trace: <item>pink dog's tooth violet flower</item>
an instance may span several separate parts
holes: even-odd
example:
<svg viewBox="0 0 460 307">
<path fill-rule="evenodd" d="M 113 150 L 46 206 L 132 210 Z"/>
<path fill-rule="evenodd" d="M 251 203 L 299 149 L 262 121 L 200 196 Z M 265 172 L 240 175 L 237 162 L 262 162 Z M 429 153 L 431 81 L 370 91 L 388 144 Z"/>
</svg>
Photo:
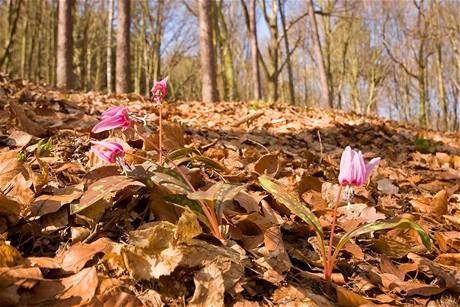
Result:
<svg viewBox="0 0 460 307">
<path fill-rule="evenodd" d="M 162 103 L 162 102 L 167 95 L 168 94 L 167 87 L 167 82 L 169 77 L 168 76 L 163 79 L 164 80 L 159 81 L 155 81 L 153 86 L 151 90 L 152 96 L 153 94 L 153 98 L 156 103 Z"/>
<path fill-rule="evenodd" d="M 381 159 L 377 158 L 372 159 L 366 166 L 363 156 L 361 152 L 357 152 L 352 150 L 350 146 L 347 146 L 344 151 L 342 155 L 340 164 L 339 183 L 342 185 L 363 186 L 366 183 L 372 171 L 378 166 Z"/>
<path fill-rule="evenodd" d="M 133 120 L 129 117 L 129 111 L 127 107 L 117 106 L 109 109 L 102 113 L 102 120 L 90 130 L 94 133 L 98 133 L 100 132 L 117 128 L 124 130 L 128 129 L 131 125 Z"/>
<path fill-rule="evenodd" d="M 127 164 L 124 158 L 125 154 L 123 147 L 119 144 L 114 142 L 104 141 L 91 141 L 92 146 L 91 147 L 91 151 L 95 153 L 98 157 L 105 161 L 109 163 L 118 163 L 123 170 L 123 172 L 131 170 Z"/>
</svg>

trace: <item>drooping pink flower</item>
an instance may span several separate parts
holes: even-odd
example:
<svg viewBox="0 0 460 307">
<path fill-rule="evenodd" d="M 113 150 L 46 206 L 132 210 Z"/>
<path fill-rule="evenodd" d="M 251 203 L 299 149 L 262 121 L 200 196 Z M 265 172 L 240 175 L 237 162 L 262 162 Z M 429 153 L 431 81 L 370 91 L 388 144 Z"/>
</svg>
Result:
<svg viewBox="0 0 460 307">
<path fill-rule="evenodd" d="M 91 145 L 91 150 L 100 158 L 105 161 L 109 163 L 118 163 L 123 170 L 124 171 L 130 170 L 130 168 L 127 164 L 124 157 L 125 156 L 125 152 L 123 148 L 120 144 L 114 142 L 104 141 L 91 141 L 92 147 Z"/>
<path fill-rule="evenodd" d="M 163 79 L 164 80 L 159 81 L 155 81 L 153 86 L 151 90 L 152 96 L 153 94 L 153 98 L 156 103 L 162 103 L 162 102 L 167 95 L 168 94 L 167 87 L 167 82 L 169 77 L 168 76 Z"/>
<path fill-rule="evenodd" d="M 98 133 L 100 132 L 117 128 L 122 128 L 120 129 L 125 130 L 129 128 L 132 122 L 129 116 L 129 111 L 127 107 L 121 106 L 116 106 L 110 108 L 102 113 L 102 120 L 90 130 L 94 133 Z"/>
<path fill-rule="evenodd" d="M 340 164 L 339 183 L 342 185 L 347 185 L 360 186 L 364 185 L 367 181 L 369 176 L 373 170 L 377 167 L 381 159 L 377 158 L 372 159 L 366 166 L 363 156 L 361 152 L 357 152 L 352 150 L 350 146 L 347 146 L 344 151 L 342 155 Z"/>
<path fill-rule="evenodd" d="M 118 156 L 119 157 L 124 157 L 125 153 L 124 149 L 123 148 L 120 144 L 114 142 L 104 141 L 91 141 L 92 146 L 91 149 L 96 155 L 107 162 L 111 163 L 115 163 Z"/>
</svg>

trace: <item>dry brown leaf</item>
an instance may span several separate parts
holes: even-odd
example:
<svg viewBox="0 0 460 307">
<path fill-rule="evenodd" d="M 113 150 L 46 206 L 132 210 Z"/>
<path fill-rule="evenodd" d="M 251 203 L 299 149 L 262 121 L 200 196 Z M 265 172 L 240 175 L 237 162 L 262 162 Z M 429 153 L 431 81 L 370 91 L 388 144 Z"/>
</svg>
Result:
<svg viewBox="0 0 460 307">
<path fill-rule="evenodd" d="M 420 256 L 413 253 L 408 253 L 407 257 L 419 266 L 419 271 L 429 275 L 433 275 L 437 277 L 436 284 L 438 284 L 440 288 L 447 289 L 456 293 L 460 293 L 460 272 L 457 267 L 450 266 L 439 264 L 428 259 Z"/>
<path fill-rule="evenodd" d="M 21 254 L 16 248 L 5 243 L 1 241 L 0 242 L 0 267 L 12 267 L 18 265 L 22 262 L 22 258 Z"/>
<path fill-rule="evenodd" d="M 110 239 L 106 238 L 101 238 L 89 244 L 81 243 L 77 243 L 71 246 L 69 250 L 64 253 L 62 263 L 62 268 L 66 271 L 75 273 L 80 271 L 84 267 L 86 263 L 90 260 L 98 253 L 108 253 L 113 247 L 113 243 Z"/>
<path fill-rule="evenodd" d="M 451 253 L 447 254 L 442 254 L 438 255 L 434 261 L 440 264 L 457 267 L 460 267 L 460 253 Z"/>
<path fill-rule="evenodd" d="M 460 232 L 456 231 L 451 231 L 447 232 L 435 232 L 435 237 L 436 239 L 441 252 L 446 252 L 451 248 L 455 249 L 458 252 L 460 252 Z"/>
<path fill-rule="evenodd" d="M 194 280 L 195 284 L 195 291 L 193 296 L 188 305 L 196 307 L 200 306 L 219 307 L 224 306 L 224 291 L 225 293 L 224 281 L 222 273 L 219 269 L 218 265 L 212 263 L 201 270 L 195 274 Z"/>
<path fill-rule="evenodd" d="M 80 198 L 83 192 L 83 184 L 77 184 L 79 185 L 70 186 L 60 189 L 54 190 L 52 195 L 42 195 L 36 198 L 32 205 L 32 211 L 31 216 L 42 216 L 46 214 L 57 212 L 60 208 L 66 204 L 68 204 L 77 199 Z"/>
<path fill-rule="evenodd" d="M 366 306 L 373 306 L 372 302 L 367 299 L 363 296 L 355 293 L 345 288 L 337 286 L 333 287 L 335 288 L 337 295 L 337 305 L 341 307 L 345 307 Z"/>
<path fill-rule="evenodd" d="M 445 189 L 438 192 L 431 200 L 425 197 L 421 197 L 414 199 L 410 201 L 411 204 L 417 211 L 430 214 L 436 217 L 440 217 L 447 213 L 448 203 L 448 199 L 447 192 Z"/>
<path fill-rule="evenodd" d="M 273 177 L 275 177 L 279 170 L 280 167 L 279 156 L 278 152 L 273 154 L 271 153 L 262 156 L 256 161 L 253 167 L 255 172 L 260 175 L 265 175 L 263 174 Z"/>
<path fill-rule="evenodd" d="M 9 146 L 23 147 L 29 144 L 29 143 L 32 139 L 34 137 L 26 132 L 18 130 L 13 130 L 15 131 L 12 131 L 8 138 L 6 142 Z"/>
<path fill-rule="evenodd" d="M 186 243 L 195 237 L 201 234 L 202 230 L 195 213 L 188 209 L 186 209 L 182 214 L 176 226 L 174 237 L 174 244 Z"/>
<path fill-rule="evenodd" d="M 35 266 L 40 268 L 51 269 L 58 269 L 62 267 L 62 263 L 57 258 L 45 257 L 30 257 L 26 258 L 26 263 L 31 266 Z"/>
<path fill-rule="evenodd" d="M 13 101 L 10 101 L 10 108 L 11 110 L 15 115 L 19 123 L 19 126 L 25 131 L 35 136 L 39 137 L 43 137 L 47 135 L 47 133 L 45 129 L 39 124 L 31 120 L 26 114 L 24 108 L 20 105 Z"/>
</svg>

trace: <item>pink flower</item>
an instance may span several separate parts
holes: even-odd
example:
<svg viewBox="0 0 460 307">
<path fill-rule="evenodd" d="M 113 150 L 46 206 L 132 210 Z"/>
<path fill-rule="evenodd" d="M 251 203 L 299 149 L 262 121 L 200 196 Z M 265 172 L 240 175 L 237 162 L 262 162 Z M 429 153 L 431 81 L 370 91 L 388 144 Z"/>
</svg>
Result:
<svg viewBox="0 0 460 307">
<path fill-rule="evenodd" d="M 369 176 L 373 170 L 377 167 L 381 159 L 379 158 L 374 158 L 366 165 L 364 161 L 362 153 L 352 150 L 350 146 L 347 146 L 344 151 L 342 155 L 340 164 L 339 183 L 342 185 L 347 185 L 360 186 L 364 185 L 367 181 Z"/>
<path fill-rule="evenodd" d="M 92 147 L 91 145 L 91 150 L 100 158 L 105 161 L 109 163 L 118 163 L 123 170 L 124 171 L 130 170 L 130 167 L 126 163 L 124 158 L 125 152 L 123 148 L 120 144 L 114 142 L 104 141 L 91 141 Z"/>
<path fill-rule="evenodd" d="M 125 130 L 129 128 L 132 122 L 129 116 L 129 111 L 127 107 L 121 106 L 116 106 L 110 108 L 102 113 L 102 118 L 101 122 L 94 126 L 92 130 L 93 133 L 98 133 L 100 132 L 117 128 L 122 128 L 120 129 Z"/>
<path fill-rule="evenodd" d="M 168 76 L 163 79 L 164 80 L 158 81 L 160 82 L 155 81 L 153 86 L 151 90 L 151 92 L 153 96 L 154 101 L 157 103 L 162 103 L 163 100 L 168 93 L 167 88 L 167 82 L 169 77 Z"/>
</svg>

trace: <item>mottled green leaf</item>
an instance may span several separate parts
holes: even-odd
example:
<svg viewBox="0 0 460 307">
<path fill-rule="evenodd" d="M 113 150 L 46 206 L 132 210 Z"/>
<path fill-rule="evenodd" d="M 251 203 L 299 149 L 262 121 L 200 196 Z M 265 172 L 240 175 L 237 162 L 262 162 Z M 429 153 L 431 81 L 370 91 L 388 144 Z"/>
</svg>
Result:
<svg viewBox="0 0 460 307">
<path fill-rule="evenodd" d="M 400 229 L 411 228 L 417 231 L 423 243 L 427 250 L 431 251 L 431 243 L 430 239 L 428 235 L 421 226 L 414 222 L 404 218 L 396 222 L 377 222 L 364 225 L 352 231 L 345 234 L 340 240 L 335 249 L 334 254 L 334 259 L 338 254 L 338 253 L 343 246 L 351 239 L 360 235 L 376 231 L 400 228 Z"/>
<path fill-rule="evenodd" d="M 176 193 L 182 194 L 186 194 L 193 191 L 190 188 L 187 183 L 178 172 L 172 169 L 158 166 L 153 172 L 153 174 L 150 179 L 155 183 L 159 185 L 163 186 Z"/>
<path fill-rule="evenodd" d="M 220 223 L 222 218 L 223 206 L 224 202 L 231 200 L 245 187 L 245 185 L 237 184 L 233 184 L 223 183 L 219 182 L 211 186 L 208 190 L 204 191 L 198 191 L 190 193 L 186 196 L 190 199 L 197 200 L 204 200 L 208 201 L 213 202 L 216 215 Z"/>
<path fill-rule="evenodd" d="M 323 240 L 324 236 L 321 225 L 318 219 L 310 210 L 307 206 L 300 201 L 297 197 L 293 195 L 283 186 L 275 181 L 275 180 L 263 175 L 258 178 L 260 185 L 267 191 L 273 195 L 275 199 L 287 207 L 295 214 L 303 220 L 308 224 L 315 228 L 315 230 L 319 236 L 320 236 Z"/>
<path fill-rule="evenodd" d="M 196 148 L 192 147 L 187 147 L 189 148 L 182 148 L 175 150 L 168 155 L 168 159 L 171 160 L 176 160 L 185 157 L 189 155 L 194 154 L 200 155 L 201 154 Z"/>
</svg>

